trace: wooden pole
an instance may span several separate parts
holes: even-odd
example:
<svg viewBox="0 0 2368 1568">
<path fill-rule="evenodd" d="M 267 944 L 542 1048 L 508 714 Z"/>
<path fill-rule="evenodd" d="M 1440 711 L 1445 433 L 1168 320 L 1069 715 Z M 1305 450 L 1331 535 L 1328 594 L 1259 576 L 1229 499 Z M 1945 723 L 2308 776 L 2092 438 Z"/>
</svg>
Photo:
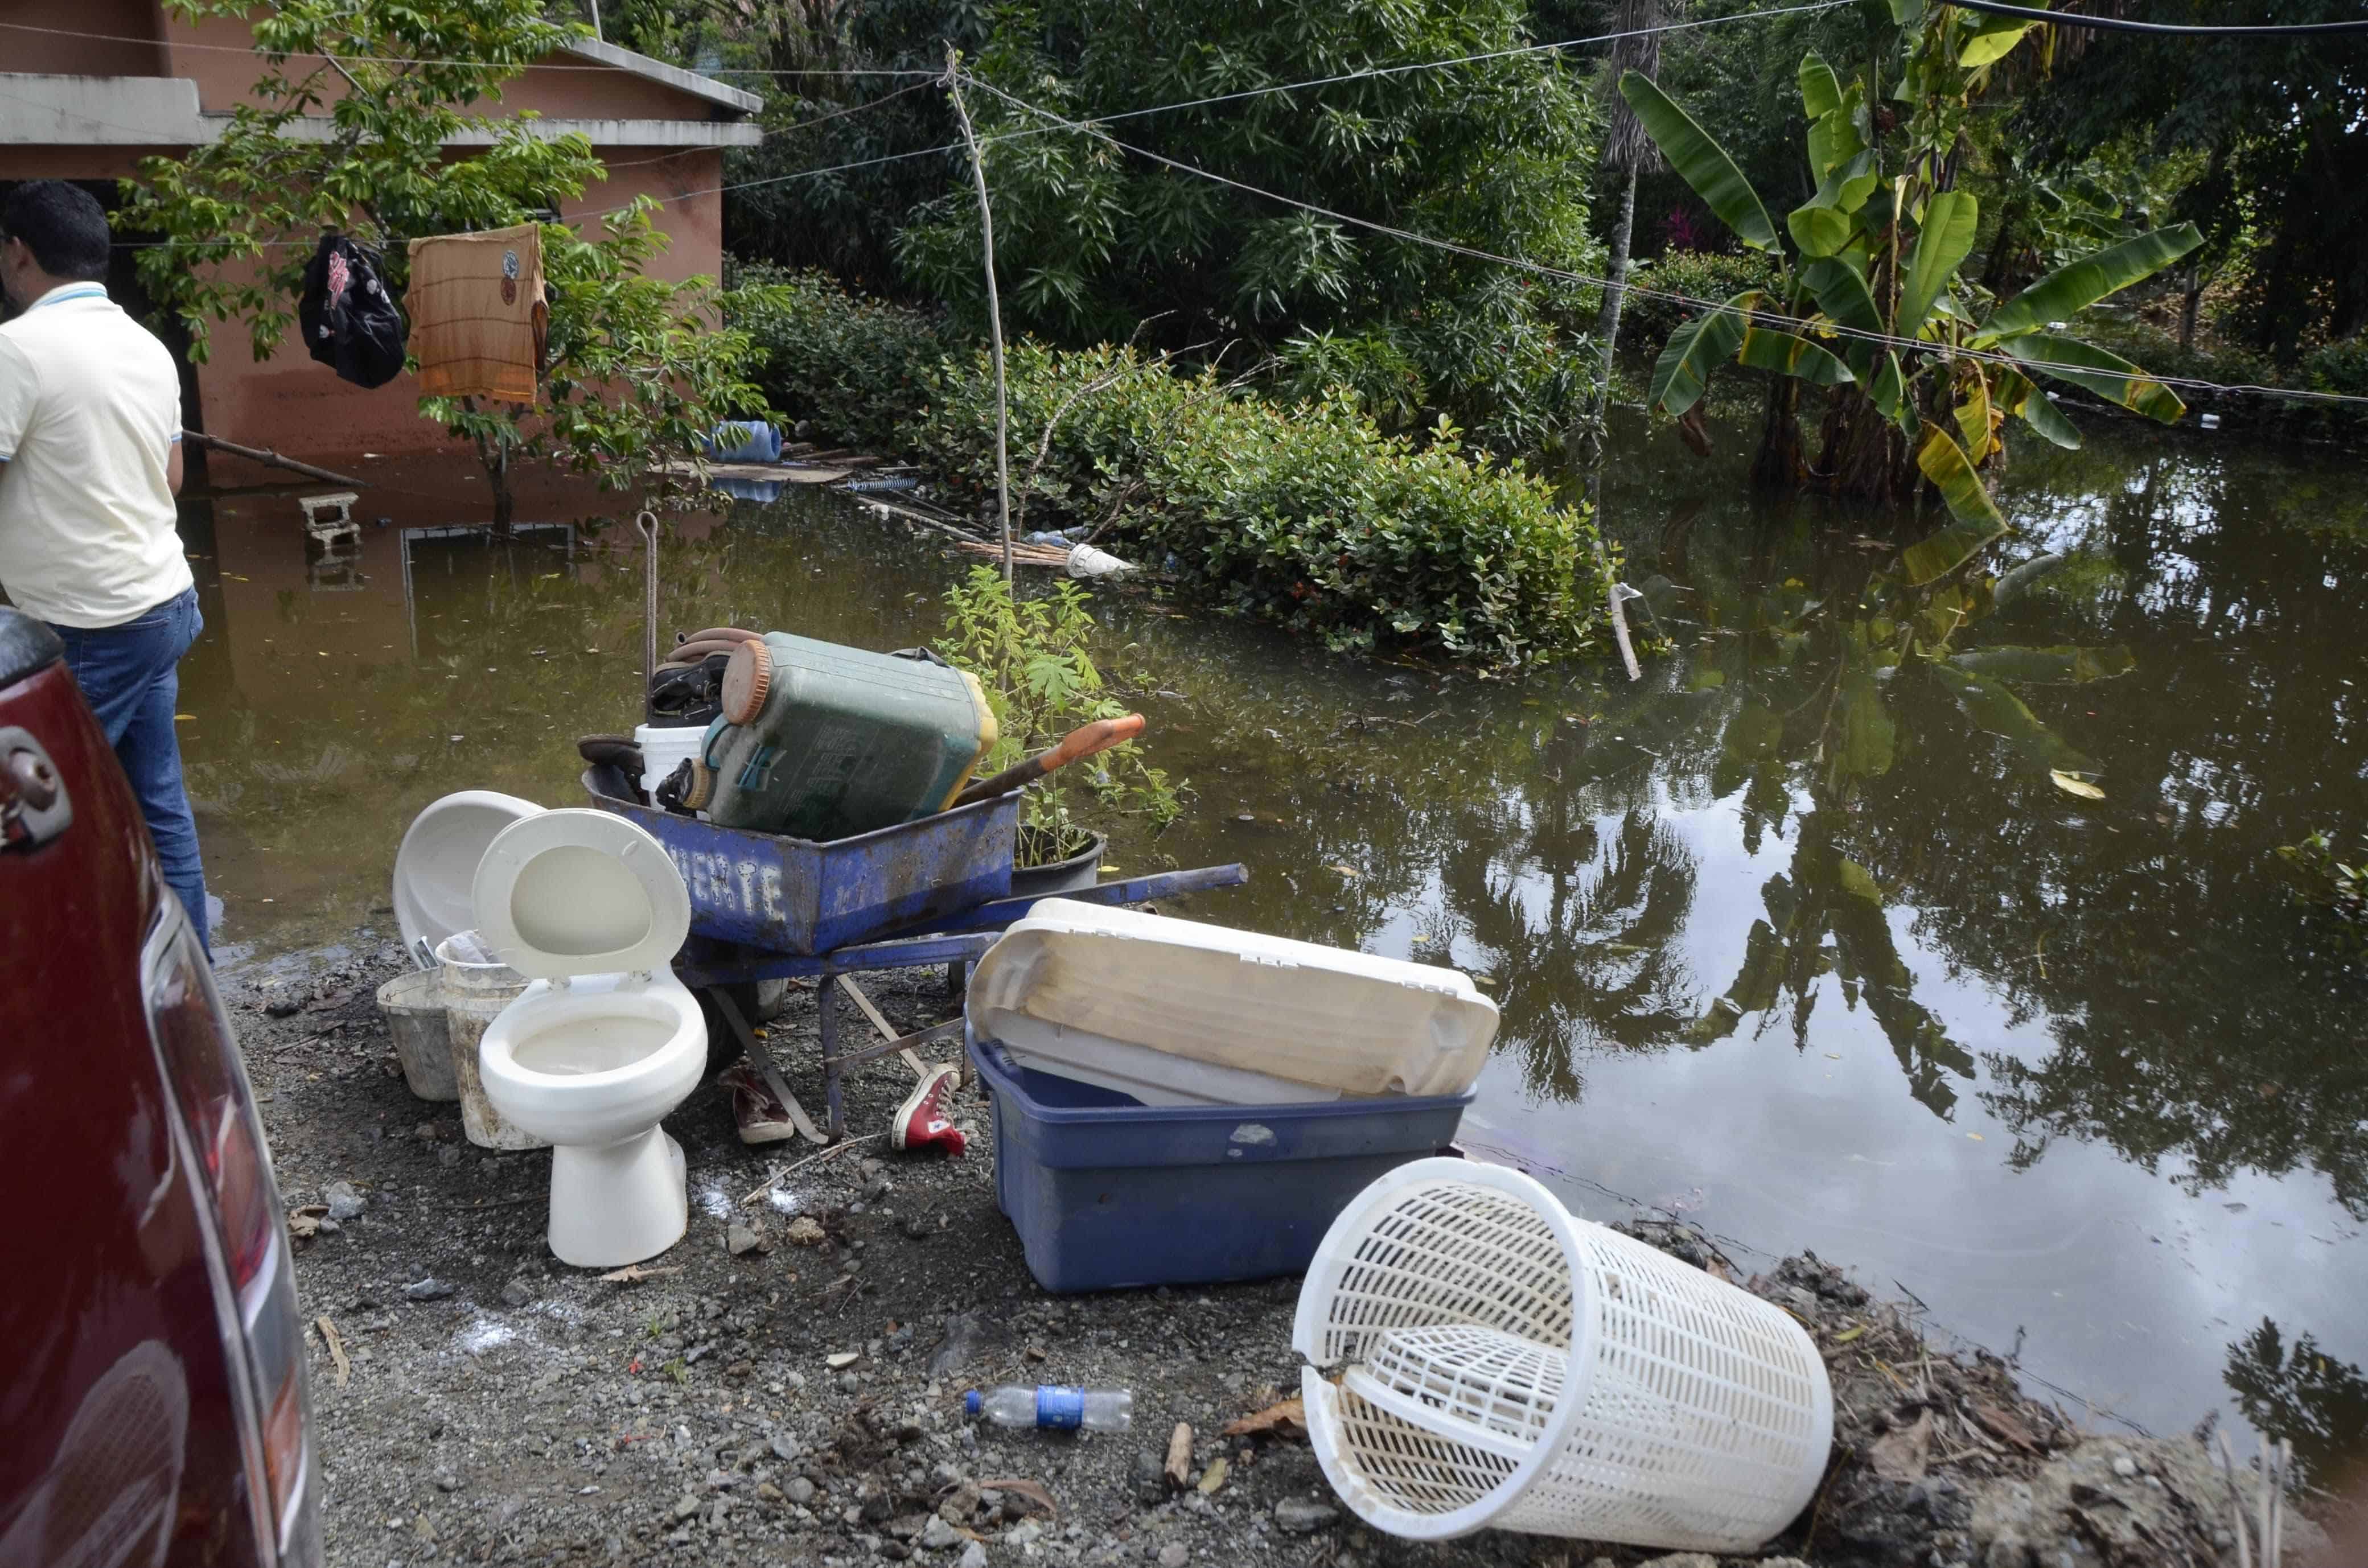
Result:
<svg viewBox="0 0 2368 1568">
<path fill-rule="evenodd" d="M 996 463 L 999 522 L 1004 577 L 1008 586 L 1013 577 L 1011 517 L 1008 487 L 1008 428 L 1004 341 L 1000 321 L 990 201 L 984 169 L 982 151 L 961 92 L 958 52 L 948 47 L 948 87 L 971 157 L 982 223 L 984 267 L 990 321 L 991 352 L 996 403 Z"/>
<path fill-rule="evenodd" d="M 268 449 L 254 449 L 199 432 L 183 430 L 182 435 L 185 442 L 328 482 L 366 489 L 369 482 L 284 457 Z"/>
</svg>

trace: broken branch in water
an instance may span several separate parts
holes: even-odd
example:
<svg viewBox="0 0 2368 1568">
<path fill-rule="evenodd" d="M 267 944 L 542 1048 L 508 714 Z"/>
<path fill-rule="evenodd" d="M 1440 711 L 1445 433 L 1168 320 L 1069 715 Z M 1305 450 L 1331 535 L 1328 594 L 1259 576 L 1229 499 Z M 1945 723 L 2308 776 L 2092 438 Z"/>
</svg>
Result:
<svg viewBox="0 0 2368 1568">
<path fill-rule="evenodd" d="M 182 436 L 185 442 L 320 480 L 366 489 L 370 482 L 287 458 L 271 449 L 251 448 L 200 432 L 183 430 Z"/>
</svg>

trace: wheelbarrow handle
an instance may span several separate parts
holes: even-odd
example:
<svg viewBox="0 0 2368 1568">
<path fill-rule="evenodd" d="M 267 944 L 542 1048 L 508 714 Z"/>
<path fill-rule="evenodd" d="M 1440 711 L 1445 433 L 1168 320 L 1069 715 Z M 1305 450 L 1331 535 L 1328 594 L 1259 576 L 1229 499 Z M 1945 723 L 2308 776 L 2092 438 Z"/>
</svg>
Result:
<svg viewBox="0 0 2368 1568">
<path fill-rule="evenodd" d="M 1137 712 L 1114 719 L 1097 721 L 1077 728 L 1054 746 L 985 779 L 972 783 L 957 794 L 952 804 L 958 807 L 1003 795 L 1065 765 L 1101 753 L 1139 735 L 1145 726 L 1144 717 Z"/>
</svg>

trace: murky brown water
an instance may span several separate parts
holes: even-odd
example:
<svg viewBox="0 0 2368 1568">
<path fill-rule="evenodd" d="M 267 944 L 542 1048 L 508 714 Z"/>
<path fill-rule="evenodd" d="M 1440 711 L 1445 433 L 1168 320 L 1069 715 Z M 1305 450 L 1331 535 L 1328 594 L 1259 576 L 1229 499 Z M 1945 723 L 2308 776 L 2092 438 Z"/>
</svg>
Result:
<svg viewBox="0 0 2368 1568">
<path fill-rule="evenodd" d="M 2045 585 L 1953 634 L 1956 676 L 1886 663 L 1900 629 L 1850 528 L 1751 510 L 1735 455 L 1708 462 L 1631 432 L 1605 496 L 1654 626 L 1673 646 L 1634 687 L 1596 668 L 1503 682 L 1335 659 L 1249 628 L 1110 597 L 1111 645 L 1144 674 L 1157 762 L 1195 787 L 1186 819 L 1156 841 L 1121 832 L 1110 858 L 1126 870 L 1244 859 L 1257 881 L 1198 903 L 1196 915 L 1386 952 L 1443 957 L 1488 978 L 1506 1025 L 1467 1132 L 1547 1169 L 1577 1208 L 1611 1218 L 1627 1198 L 1667 1207 L 1748 1249 L 1814 1249 L 1930 1304 L 1937 1324 L 2004 1350 L 2078 1401 L 2168 1430 L 2235 1396 L 2322 1461 L 2368 1425 L 2368 1076 L 2363 983 L 2285 897 L 2270 851 L 2314 829 L 2367 822 L 2359 640 L 2368 621 L 2368 512 L 2356 461 L 2109 429 L 2077 454 L 2027 448 L 2007 487 L 2023 553 L 2072 554 Z M 554 491 L 520 508 L 554 524 L 505 546 L 441 526 L 486 515 L 467 471 L 371 463 L 392 484 L 367 493 L 359 561 L 308 567 L 293 500 L 250 494 L 190 510 L 209 633 L 185 670 L 184 737 L 226 942 L 268 953 L 372 918 L 409 814 L 448 790 L 489 786 L 558 803 L 575 797 L 575 736 L 631 724 L 639 654 L 639 558 L 630 528 L 580 520 L 599 500 Z M 884 649 L 926 640 L 955 560 L 827 496 L 802 495 L 679 528 L 661 554 L 669 624 L 752 623 Z M 2026 677 L 2101 673 L 2117 662 L 1996 653 L 2126 646 L 2130 672 L 2075 685 Z M 2100 802 L 2058 790 L 2049 766 L 2092 771 Z"/>
</svg>

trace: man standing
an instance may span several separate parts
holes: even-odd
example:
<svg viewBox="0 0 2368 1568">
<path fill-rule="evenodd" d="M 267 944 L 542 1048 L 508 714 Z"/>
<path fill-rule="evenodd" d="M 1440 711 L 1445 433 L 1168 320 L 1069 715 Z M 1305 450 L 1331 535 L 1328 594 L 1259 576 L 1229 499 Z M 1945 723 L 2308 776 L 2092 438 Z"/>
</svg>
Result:
<svg viewBox="0 0 2368 1568">
<path fill-rule="evenodd" d="M 59 180 L 19 185 L 0 205 L 0 290 L 20 314 L 0 325 L 0 585 L 18 608 L 51 624 L 63 641 L 70 667 L 109 738 L 136 793 L 167 879 L 203 942 L 209 930 L 201 863 L 174 727 L 178 663 L 202 629 L 193 582 L 176 528 L 176 499 L 182 479 L 180 392 L 176 365 L 164 345 L 107 296 L 110 233 L 103 209 L 90 194 Z"/>
</svg>

